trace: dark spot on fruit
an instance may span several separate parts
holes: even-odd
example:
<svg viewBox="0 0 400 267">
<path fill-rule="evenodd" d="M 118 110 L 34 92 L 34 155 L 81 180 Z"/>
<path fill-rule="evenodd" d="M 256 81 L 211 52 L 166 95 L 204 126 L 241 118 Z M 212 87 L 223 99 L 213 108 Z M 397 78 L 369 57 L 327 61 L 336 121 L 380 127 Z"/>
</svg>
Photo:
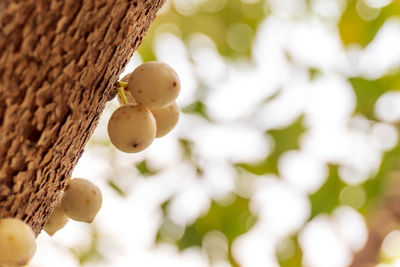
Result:
<svg viewBox="0 0 400 267">
<path fill-rule="evenodd" d="M 176 81 L 174 81 L 173 84 L 174 88 L 177 84 Z"/>
<path fill-rule="evenodd" d="M 134 148 L 138 147 L 138 144 L 137 143 L 133 143 L 132 145 Z"/>
<path fill-rule="evenodd" d="M 155 102 L 155 99 L 151 99 L 151 102 Z"/>
<path fill-rule="evenodd" d="M 142 90 L 138 90 L 138 93 L 142 93 Z"/>
</svg>

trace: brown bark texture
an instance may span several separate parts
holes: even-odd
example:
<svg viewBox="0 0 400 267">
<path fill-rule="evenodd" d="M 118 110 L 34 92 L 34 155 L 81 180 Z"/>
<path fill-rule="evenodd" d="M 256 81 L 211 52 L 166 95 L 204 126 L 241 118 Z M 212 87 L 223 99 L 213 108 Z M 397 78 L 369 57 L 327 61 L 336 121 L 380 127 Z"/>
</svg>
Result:
<svg viewBox="0 0 400 267">
<path fill-rule="evenodd" d="M 353 261 L 350 267 L 375 267 L 379 260 L 380 249 L 385 238 L 390 232 L 399 228 L 400 224 L 400 171 L 395 171 L 388 177 L 388 181 L 384 191 L 385 192 L 374 208 L 372 213 L 367 217 L 368 231 L 368 238 L 366 243 L 362 250 L 361 250 L 354 255 Z"/>
<path fill-rule="evenodd" d="M 31 226 L 37 235 L 41 230 L 66 184 L 88 140 L 96 126 L 107 101 L 115 95 L 114 84 L 138 45 L 165 0 L 0 0 L 0 218 L 11 217 L 21 218 Z"/>
</svg>

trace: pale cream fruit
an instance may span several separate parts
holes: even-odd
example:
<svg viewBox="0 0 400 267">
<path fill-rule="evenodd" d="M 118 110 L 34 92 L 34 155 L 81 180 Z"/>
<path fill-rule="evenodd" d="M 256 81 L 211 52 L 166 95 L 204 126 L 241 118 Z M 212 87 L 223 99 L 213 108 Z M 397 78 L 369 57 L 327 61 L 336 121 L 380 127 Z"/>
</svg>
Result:
<svg viewBox="0 0 400 267">
<path fill-rule="evenodd" d="M 156 123 L 153 115 L 149 109 L 139 104 L 130 104 L 130 103 L 122 106 L 115 110 L 108 123 L 108 134 L 113 145 L 120 150 L 127 153 L 132 153 L 139 152 L 147 148 L 153 141 L 156 135 Z"/>
<path fill-rule="evenodd" d="M 164 107 L 174 102 L 179 94 L 180 90 L 180 81 L 176 72 L 167 64 L 159 62 L 148 62 L 138 66 L 130 76 L 128 82 L 128 87 L 131 94 L 136 101 L 151 109 Z"/>
<path fill-rule="evenodd" d="M 14 218 L 0 219 L 0 266 L 20 266 L 25 264 L 29 262 L 34 255 L 36 248 L 36 237 L 30 226 L 21 220 Z"/>
<path fill-rule="evenodd" d="M 95 185 L 91 182 L 86 179 L 80 178 L 75 178 L 70 180 L 70 182 L 67 186 L 63 194 L 61 202 L 61 206 L 66 215 L 70 218 L 76 221 L 85 222 L 89 223 L 93 221 L 100 209 L 102 204 L 102 195 L 100 189 Z"/>
<path fill-rule="evenodd" d="M 67 223 L 69 219 L 62 208 L 58 205 L 53 211 L 43 228 L 50 236 L 53 236 L 56 232 L 64 227 Z"/>
<path fill-rule="evenodd" d="M 168 133 L 175 127 L 179 120 L 179 110 L 178 106 L 175 101 L 174 103 L 162 108 L 156 109 L 152 109 L 151 111 L 153 114 L 156 121 L 157 132 L 156 133 L 156 138 L 158 138 L 164 136 Z"/>
</svg>

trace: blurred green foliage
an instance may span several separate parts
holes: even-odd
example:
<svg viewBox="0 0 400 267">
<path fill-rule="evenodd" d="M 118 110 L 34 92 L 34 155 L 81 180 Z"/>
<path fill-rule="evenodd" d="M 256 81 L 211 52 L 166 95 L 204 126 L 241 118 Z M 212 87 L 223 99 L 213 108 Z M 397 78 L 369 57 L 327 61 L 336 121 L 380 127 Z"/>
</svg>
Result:
<svg viewBox="0 0 400 267">
<path fill-rule="evenodd" d="M 256 217 L 249 212 L 249 200 L 236 195 L 234 201 L 227 205 L 223 205 L 215 201 L 213 201 L 207 213 L 201 216 L 192 224 L 184 226 L 184 234 L 179 238 L 175 240 L 177 246 L 181 250 L 194 246 L 202 246 L 205 235 L 211 231 L 220 231 L 226 238 L 230 246 L 235 239 L 235 238 L 246 232 L 253 226 L 256 221 Z M 178 225 L 174 225 L 168 217 L 161 226 L 157 236 L 157 241 L 161 242 L 167 240 L 174 240 L 174 238 L 180 230 Z M 164 214 L 168 214 L 165 211 L 169 203 L 169 201 L 162 206 L 163 208 Z M 236 265 L 232 255 L 228 255 L 232 264 Z M 167 228 L 171 229 L 168 231 L 161 231 Z"/>
<path fill-rule="evenodd" d="M 187 11 L 187 14 L 178 11 L 173 4 L 167 12 L 160 14 L 150 28 L 138 51 L 145 61 L 155 60 L 155 55 L 153 49 L 154 40 L 157 34 L 161 32 L 169 32 L 178 35 L 185 43 L 191 35 L 195 33 L 203 33 L 210 37 L 215 43 L 220 54 L 232 58 L 236 58 L 242 56 L 248 56 L 251 50 L 251 46 L 259 23 L 266 17 L 266 13 L 263 1 L 249 1 L 247 2 L 239 0 L 207 0 L 202 2 L 199 6 Z"/>
<path fill-rule="evenodd" d="M 339 195 L 341 191 L 344 187 L 345 183 L 339 178 L 337 166 L 333 165 L 329 167 L 329 174 L 327 179 L 324 185 L 314 194 L 310 195 L 311 206 L 311 210 L 310 221 L 314 217 L 320 214 L 325 213 L 329 213 L 333 211 L 339 204 Z"/>
<path fill-rule="evenodd" d="M 139 171 L 142 176 L 151 176 L 156 174 L 157 172 L 156 170 L 152 170 L 148 165 L 146 159 L 135 164 L 136 169 Z"/>
<path fill-rule="evenodd" d="M 250 55 L 252 44 L 259 25 L 271 11 L 265 1 L 217 0 L 206 0 L 186 13 L 173 5 L 164 13 L 160 14 L 152 26 L 139 50 L 144 61 L 155 60 L 154 43 L 157 33 L 168 32 L 177 35 L 185 44 L 194 33 L 201 33 L 211 37 L 221 55 L 232 60 Z M 202 246 L 205 236 L 208 232 L 216 230 L 224 234 L 230 246 L 236 237 L 248 231 L 256 220 L 248 208 L 248 199 L 236 196 L 236 200 L 228 206 L 220 205 L 214 200 L 207 213 L 201 216 L 193 224 L 182 226 L 176 225 L 169 219 L 166 211 L 169 201 L 165 202 L 162 207 L 165 218 L 159 230 L 157 237 L 157 242 L 173 242 L 181 250 L 193 246 Z M 374 38 L 381 27 L 388 18 L 400 15 L 400 1 L 396 0 L 381 9 L 375 9 L 358 0 L 349 0 L 337 26 L 344 46 L 352 45 L 367 46 Z M 278 164 L 281 154 L 291 150 L 298 150 L 300 138 L 307 130 L 303 122 L 305 117 L 301 115 L 289 125 L 280 129 L 273 129 L 266 132 L 266 138 L 273 139 L 273 151 L 260 162 L 247 162 L 237 163 L 236 166 L 255 175 L 274 174 L 279 175 Z M 374 111 L 374 106 L 378 98 L 388 91 L 400 89 L 400 70 L 394 70 L 392 74 L 374 79 L 370 79 L 363 77 L 348 77 L 354 91 L 357 103 L 355 113 L 360 114 L 371 121 L 377 121 Z M 311 204 L 311 213 L 309 220 L 321 214 L 330 213 L 341 204 L 340 195 L 347 186 L 340 177 L 338 171 L 338 165 L 328 165 L 329 172 L 327 180 L 317 191 L 309 196 Z M 364 190 L 366 195 L 365 205 L 354 207 L 366 215 L 371 209 L 376 198 L 380 196 L 386 177 L 397 167 L 400 160 L 400 149 L 397 145 L 394 149 L 385 153 L 382 160 L 381 168 L 357 190 Z M 299 246 L 296 235 L 290 237 L 293 247 L 288 257 L 277 251 L 277 258 L 281 266 L 290 267 L 301 266 L 302 258 L 302 252 Z M 183 112 L 198 115 L 213 123 L 207 115 L 206 107 L 200 98 L 199 100 L 183 108 Z M 196 164 L 198 158 L 193 153 L 191 140 L 179 139 L 185 158 Z M 318 68 L 308 69 L 310 80 L 323 72 Z M 145 166 L 136 167 L 144 175 L 150 175 Z M 230 253 L 229 260 L 233 266 L 238 266 Z M 305 3 L 310 4 L 310 0 Z"/>
<path fill-rule="evenodd" d="M 383 77 L 378 79 L 372 80 L 367 79 L 362 77 L 355 77 L 350 79 L 354 91 L 356 96 L 357 101 L 356 112 L 360 113 L 369 119 L 376 120 L 374 113 L 374 105 L 380 96 L 387 92 L 391 91 L 400 90 L 400 70 L 396 70 L 394 74 Z"/>
<path fill-rule="evenodd" d="M 205 105 L 200 101 L 197 101 L 193 103 L 183 108 L 182 107 L 182 112 L 186 112 L 185 113 L 198 115 L 204 118 L 209 121 L 211 121 L 211 120 L 207 114 Z"/>
<path fill-rule="evenodd" d="M 248 231 L 254 224 L 256 219 L 249 211 L 248 203 L 248 199 L 241 198 L 240 196 L 236 196 L 236 200 L 231 204 L 226 206 L 218 204 L 217 202 L 213 201 L 208 211 L 204 216 L 200 216 L 195 223 L 186 226 L 185 233 L 180 241 L 178 241 L 178 246 L 181 250 L 194 245 L 201 245 L 202 238 L 211 230 L 221 231 L 225 236 L 230 244 L 232 244 L 233 240 L 240 235 Z"/>
<path fill-rule="evenodd" d="M 387 181 L 386 181 L 389 176 L 395 171 L 399 169 L 400 161 L 400 143 L 398 142 L 395 147 L 391 150 L 384 153 L 379 171 L 372 177 L 363 184 L 367 197 L 366 207 L 363 210 L 364 215 L 374 209 L 375 204 L 375 200 L 382 194 Z"/>
<path fill-rule="evenodd" d="M 299 246 L 298 239 L 297 241 L 297 236 L 293 236 L 295 237 L 289 237 L 290 246 L 287 249 L 288 245 L 286 245 L 282 250 L 278 244 L 277 252 L 277 256 L 279 264 L 282 267 L 299 267 L 302 261 L 302 254 L 303 254 Z"/>
<path fill-rule="evenodd" d="M 99 248 L 100 242 L 100 238 L 98 230 L 95 227 L 91 227 L 91 237 L 90 241 L 89 246 L 81 248 L 72 247 L 70 250 L 76 257 L 81 265 L 91 262 L 101 261 L 105 259 L 104 258 L 102 254 L 100 253 Z"/>
<path fill-rule="evenodd" d="M 174 34 L 187 44 L 193 34 L 200 33 L 205 34 L 213 40 L 219 53 L 230 61 L 245 57 L 249 57 L 255 35 L 260 24 L 271 12 L 266 1 L 218 0 L 203 0 L 191 8 L 177 7 L 170 0 L 170 7 L 156 18 L 138 50 L 144 61 L 156 60 L 154 45 L 157 36 L 161 33 L 168 32 Z M 224 235 L 229 246 L 228 258 L 233 267 L 238 265 L 231 253 L 231 246 L 235 239 L 249 230 L 257 220 L 249 208 L 249 199 L 235 195 L 235 200 L 226 206 L 213 199 L 207 212 L 188 225 L 179 225 L 173 222 L 167 211 L 171 198 L 160 205 L 164 215 L 155 242 L 172 242 L 181 250 L 194 246 L 203 247 L 205 235 L 212 231 L 218 231 Z M 380 9 L 370 7 L 360 0 L 349 0 L 337 26 L 339 34 L 345 47 L 356 45 L 361 48 L 366 47 L 374 38 L 387 19 L 400 16 L 400 0 L 394 0 L 386 6 Z M 235 165 L 242 170 L 260 177 L 266 174 L 279 174 L 278 163 L 281 156 L 287 151 L 300 149 L 299 144 L 300 138 L 307 130 L 304 123 L 304 114 L 300 116 L 287 126 L 279 129 L 271 129 L 265 133 L 265 137 L 273 141 L 273 150 L 260 162 L 242 162 Z M 374 112 L 375 103 L 384 93 L 394 90 L 400 90 L 400 70 L 394 70 L 390 74 L 373 79 L 359 76 L 355 77 L 347 77 L 353 88 L 357 103 L 355 113 L 364 117 L 373 122 L 379 121 Z M 383 154 L 380 169 L 365 182 L 354 190 L 365 190 L 365 202 L 360 206 L 353 206 L 366 216 L 373 210 L 375 202 L 381 195 L 386 180 L 392 171 L 399 167 L 400 157 L 400 147 L 398 142 L 395 148 Z M 310 220 L 321 214 L 328 214 L 341 204 L 340 195 L 348 185 L 342 180 L 338 172 L 339 165 L 331 163 L 328 167 L 328 177 L 324 184 L 315 192 L 309 196 L 311 211 Z M 296 267 L 302 265 L 302 252 L 298 242 L 298 236 L 295 234 L 289 238 L 293 246 L 289 256 L 281 251 L 277 251 L 277 259 L 282 267 Z M 199 158 L 194 152 L 192 140 L 181 138 L 179 142 L 185 159 L 193 163 L 196 167 L 198 177 L 204 172 L 198 163 Z M 198 100 L 183 108 L 182 112 L 199 116 L 211 123 L 215 123 L 209 117 L 202 99 Z M 150 177 L 158 172 L 150 168 L 145 160 L 134 164 L 141 176 Z M 95 257 L 96 240 L 95 238 L 90 249 L 79 255 L 80 262 L 84 262 L 91 257 Z M 311 80 L 325 72 L 317 68 L 307 69 Z M 111 179 L 108 184 L 121 196 L 125 195 L 124 191 Z M 266 105 L 273 100 L 268 98 Z M 309 6 L 312 1 L 305 1 Z"/>
<path fill-rule="evenodd" d="M 285 152 L 290 150 L 294 150 L 300 148 L 298 143 L 300 137 L 306 130 L 303 124 L 303 116 L 300 116 L 290 125 L 284 128 L 267 131 L 267 134 L 273 138 L 274 144 L 274 148 L 273 152 L 269 155 L 262 161 L 258 163 L 240 163 L 236 165 L 252 173 L 257 175 L 261 175 L 269 173 L 273 173 L 278 174 L 278 161 L 281 155 Z"/>
<path fill-rule="evenodd" d="M 125 197 L 126 195 L 125 191 L 112 180 L 110 178 L 107 182 L 107 183 L 116 193 L 122 197 Z"/>
<path fill-rule="evenodd" d="M 342 16 L 338 26 L 339 26 L 340 35 L 344 44 L 345 45 L 356 44 L 364 47 L 370 43 L 386 20 L 393 16 L 400 16 L 400 2 L 396 0 L 382 9 L 377 9 L 370 7 L 363 2 L 365 1 L 349 0 L 345 11 Z M 360 14 L 364 16 L 364 19 Z"/>
</svg>

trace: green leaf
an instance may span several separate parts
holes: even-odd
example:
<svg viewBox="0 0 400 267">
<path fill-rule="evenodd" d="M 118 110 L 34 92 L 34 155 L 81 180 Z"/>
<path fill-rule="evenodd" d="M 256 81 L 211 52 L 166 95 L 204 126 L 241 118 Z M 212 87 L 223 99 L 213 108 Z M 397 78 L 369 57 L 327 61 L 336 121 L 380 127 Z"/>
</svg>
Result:
<svg viewBox="0 0 400 267">
<path fill-rule="evenodd" d="M 344 182 L 339 178 L 338 173 L 338 167 L 335 165 L 329 165 L 329 175 L 326 181 L 323 185 L 318 191 L 311 195 L 310 194 L 310 199 L 312 208 L 311 215 L 310 219 L 314 218 L 316 215 L 323 213 L 331 213 L 339 204 L 339 195 L 342 189 L 346 186 Z"/>
<path fill-rule="evenodd" d="M 395 74 L 389 75 L 378 79 L 372 80 L 361 78 L 351 78 L 349 83 L 351 83 L 356 96 L 357 101 L 356 112 L 360 113 L 364 115 L 369 119 L 375 119 L 374 111 L 374 107 L 377 100 L 385 93 L 389 91 L 396 90 L 400 90 L 400 69 Z"/>
<path fill-rule="evenodd" d="M 98 231 L 94 228 L 92 228 L 91 238 L 89 247 L 81 249 L 75 247 L 71 248 L 70 249 L 70 250 L 75 256 L 79 262 L 80 265 L 85 265 L 83 264 L 104 261 L 104 257 L 99 250 L 100 238 Z"/>
<path fill-rule="evenodd" d="M 116 193 L 123 197 L 126 197 L 126 193 L 113 181 L 110 178 L 107 182 L 108 185 L 115 191 L 116 191 Z"/>
<path fill-rule="evenodd" d="M 207 114 L 205 105 L 200 101 L 197 101 L 183 108 L 182 110 L 184 113 L 188 113 L 198 115 L 209 121 L 211 121 L 211 120 Z"/>
<path fill-rule="evenodd" d="M 193 144 L 191 140 L 180 138 L 182 139 L 178 139 L 180 145 L 183 151 L 184 157 L 187 159 L 192 160 L 193 155 L 192 148 Z"/>
<path fill-rule="evenodd" d="M 313 80 L 321 74 L 321 71 L 315 68 L 309 68 L 308 70 L 310 82 L 311 81 Z"/>
<path fill-rule="evenodd" d="M 160 207 L 164 218 L 167 217 L 167 210 L 170 203 L 172 199 L 170 198 L 167 199 L 160 204 Z"/>
<path fill-rule="evenodd" d="M 136 164 L 135 165 L 136 169 L 142 174 L 140 175 L 147 176 L 151 176 L 157 173 L 157 171 L 153 170 L 152 170 L 149 168 L 146 160 L 142 160 L 144 161 L 141 161 Z"/>
<path fill-rule="evenodd" d="M 258 175 L 262 175 L 268 173 L 273 173 L 278 174 L 278 161 L 281 155 L 285 152 L 299 148 L 299 140 L 300 136 L 304 133 L 306 129 L 303 124 L 303 116 L 298 117 L 292 124 L 286 127 L 281 129 L 271 130 L 267 133 L 274 139 L 275 145 L 274 151 L 263 160 L 257 163 L 240 163 L 235 165 L 242 168 L 251 173 Z"/>
</svg>

